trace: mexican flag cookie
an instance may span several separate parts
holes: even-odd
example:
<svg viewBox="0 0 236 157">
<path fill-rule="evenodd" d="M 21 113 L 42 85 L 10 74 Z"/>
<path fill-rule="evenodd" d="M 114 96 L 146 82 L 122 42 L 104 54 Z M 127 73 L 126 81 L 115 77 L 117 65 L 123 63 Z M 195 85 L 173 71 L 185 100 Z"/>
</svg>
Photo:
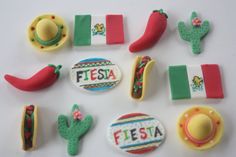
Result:
<svg viewBox="0 0 236 157">
<path fill-rule="evenodd" d="M 113 44 L 120 44 L 124 43 L 124 39 L 123 20 L 123 15 L 106 15 L 102 16 L 82 15 L 77 15 L 75 16 L 74 35 L 74 46 L 98 45 Z"/>
<path fill-rule="evenodd" d="M 121 116 L 117 119 L 112 122 L 108 129 L 108 139 L 111 144 L 117 148 L 123 151 L 133 154 L 142 154 L 147 153 L 156 149 L 157 148 L 164 142 L 166 134 L 163 126 L 160 122 L 160 121 L 153 117 L 146 114 L 140 113 L 130 113 Z"/>
<path fill-rule="evenodd" d="M 219 66 L 216 64 L 204 64 L 197 66 L 185 65 L 169 66 L 168 72 L 169 74 L 169 79 L 171 95 L 173 100 L 177 99 L 181 99 L 202 98 L 224 98 L 224 96 L 222 86 L 221 76 Z"/>
</svg>

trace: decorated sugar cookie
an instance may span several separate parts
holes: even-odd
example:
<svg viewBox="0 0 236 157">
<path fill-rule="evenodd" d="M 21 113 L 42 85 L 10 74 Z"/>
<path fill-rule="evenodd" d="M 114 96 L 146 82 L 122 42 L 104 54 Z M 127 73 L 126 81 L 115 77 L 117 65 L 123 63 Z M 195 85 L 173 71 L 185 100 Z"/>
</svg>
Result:
<svg viewBox="0 0 236 157">
<path fill-rule="evenodd" d="M 183 40 L 190 42 L 192 48 L 192 52 L 195 54 L 200 54 L 202 50 L 201 49 L 201 40 L 206 36 L 210 29 L 210 25 L 208 21 L 203 21 L 198 17 L 196 12 L 192 12 L 191 18 L 190 20 L 191 23 L 189 27 L 187 27 L 183 21 L 179 22 L 178 24 L 178 28 L 180 36 Z"/>
<path fill-rule="evenodd" d="M 169 78 L 171 94 L 173 100 L 178 99 L 182 99 L 203 98 L 223 98 L 224 96 L 222 86 L 221 76 L 219 66 L 216 64 L 204 64 L 197 66 L 185 65 L 169 66 Z"/>
<path fill-rule="evenodd" d="M 58 118 L 58 131 L 61 137 L 62 137 L 68 141 L 67 150 L 69 155 L 76 155 L 78 152 L 79 143 L 81 139 L 89 130 L 93 122 L 93 119 L 91 115 L 84 116 L 81 112 L 78 105 L 76 103 L 72 108 L 72 112 L 70 117 L 68 118 L 67 116 L 61 115 Z"/>
<path fill-rule="evenodd" d="M 75 16 L 74 37 L 74 46 L 85 46 L 95 45 L 116 44 L 120 44 L 124 43 L 124 39 L 123 20 L 123 15 L 114 14 L 112 15 L 97 16 L 87 15 L 77 15 Z"/>
<path fill-rule="evenodd" d="M 89 91 L 104 91 L 114 87 L 115 86 L 120 82 L 122 75 L 120 70 L 118 66 L 114 64 L 110 61 L 106 59 L 100 58 L 90 58 L 81 61 L 73 66 L 70 72 L 71 82 L 72 80 L 73 84 L 80 88 L 85 89 Z"/>
<path fill-rule="evenodd" d="M 28 29 L 28 37 L 32 45 L 38 49 L 42 51 L 50 51 L 55 50 L 63 46 L 63 44 L 67 41 L 69 34 L 68 28 L 63 19 L 60 17 L 53 14 L 44 14 L 46 15 L 41 15 L 35 18 L 31 24 Z"/>
<path fill-rule="evenodd" d="M 208 149 L 214 146 L 219 143 L 222 137 L 224 130 L 224 124 L 223 120 L 221 116 L 217 111 L 210 107 L 204 106 L 196 106 L 191 108 L 190 108 L 183 113 L 180 117 L 178 121 L 177 130 L 178 128 L 178 133 L 182 141 L 188 146 L 193 149 L 202 150 Z"/>
<path fill-rule="evenodd" d="M 151 69 L 155 62 L 156 61 L 152 60 L 149 56 L 137 56 L 133 65 L 132 75 L 131 80 L 130 94 L 133 99 L 139 100 L 143 100 L 143 99 L 145 95 L 146 90 L 148 81 L 148 76 Z"/>
<path fill-rule="evenodd" d="M 151 116 L 141 113 L 129 113 L 131 114 L 126 114 L 121 116 L 116 120 L 114 120 L 111 124 L 108 129 L 108 138 L 109 142 L 117 148 L 123 151 L 133 154 L 142 154 L 147 153 L 156 149 L 157 148 L 164 142 L 166 134 L 163 125 L 155 118 Z"/>
<path fill-rule="evenodd" d="M 62 66 L 63 65 L 54 66 L 56 65 L 50 64 L 49 65 L 45 67 L 39 71 L 31 77 L 27 79 L 24 79 L 20 78 L 7 74 L 4 77 L 7 82 L 16 88 L 23 91 L 35 91 L 43 89 L 48 87 L 55 83 L 58 79 L 60 75 L 60 70 Z"/>
<path fill-rule="evenodd" d="M 24 109 L 22 118 L 21 129 L 22 148 L 22 150 L 29 151 L 35 149 L 36 145 L 37 134 L 38 120 L 38 110 L 37 106 L 33 105 L 27 105 L 29 106 L 25 106 Z"/>
<path fill-rule="evenodd" d="M 134 53 L 142 51 L 146 49 L 150 48 L 156 44 L 161 37 L 164 32 L 165 32 L 167 25 L 167 19 L 168 17 L 166 13 L 164 13 L 163 9 L 159 9 L 161 10 L 155 10 L 150 14 L 146 27 L 145 31 L 141 37 L 137 40 L 132 43 L 129 47 L 129 51 L 132 53 Z"/>
</svg>

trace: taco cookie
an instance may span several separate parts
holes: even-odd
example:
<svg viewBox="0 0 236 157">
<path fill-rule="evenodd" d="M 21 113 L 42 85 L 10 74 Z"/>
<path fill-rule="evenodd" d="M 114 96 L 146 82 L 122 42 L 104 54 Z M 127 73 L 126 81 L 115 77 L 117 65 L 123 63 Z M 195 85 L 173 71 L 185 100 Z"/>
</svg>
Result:
<svg viewBox="0 0 236 157">
<path fill-rule="evenodd" d="M 133 68 L 131 82 L 130 94 L 132 98 L 139 100 L 142 100 L 144 97 L 147 84 L 147 80 L 148 74 L 150 71 L 155 62 L 156 61 L 152 60 L 149 56 L 137 56 L 133 65 Z"/>
<path fill-rule="evenodd" d="M 22 145 L 22 149 L 26 151 L 29 151 L 34 149 L 36 145 L 37 129 L 38 114 L 37 116 L 38 109 L 37 106 L 33 105 L 28 105 L 30 106 L 25 106 L 23 112 L 21 127 L 21 131 Z"/>
</svg>

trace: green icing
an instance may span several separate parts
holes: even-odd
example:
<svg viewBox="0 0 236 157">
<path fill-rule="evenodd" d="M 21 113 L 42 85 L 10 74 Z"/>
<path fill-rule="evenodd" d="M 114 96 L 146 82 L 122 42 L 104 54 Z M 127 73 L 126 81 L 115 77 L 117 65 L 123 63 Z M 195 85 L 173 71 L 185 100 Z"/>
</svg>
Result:
<svg viewBox="0 0 236 157">
<path fill-rule="evenodd" d="M 60 136 L 67 140 L 68 140 L 67 150 L 69 155 L 75 155 L 79 152 L 78 151 L 79 142 L 83 135 L 87 134 L 86 133 L 90 128 L 93 122 L 93 120 L 92 116 L 88 115 L 82 120 L 75 120 L 73 117 L 73 113 L 75 110 L 79 110 L 79 107 L 76 103 L 72 108 L 72 114 L 68 120 L 68 117 L 63 115 L 59 115 L 58 120 L 58 129 Z M 68 121 L 70 122 L 68 125 Z"/>
<path fill-rule="evenodd" d="M 185 65 L 182 65 L 178 66 L 170 66 L 169 69 L 169 75 L 170 87 L 171 91 L 172 99 L 183 99 L 190 98 L 191 96 L 189 87 L 187 71 L 187 67 Z"/>
<path fill-rule="evenodd" d="M 191 43 L 192 51 L 195 54 L 200 54 L 201 52 L 201 47 L 200 40 L 204 37 L 206 36 L 210 29 L 210 25 L 208 21 L 204 21 L 200 26 L 194 26 L 192 23 L 192 21 L 193 19 L 198 17 L 196 12 L 192 12 L 191 19 L 190 17 L 191 23 L 190 27 L 187 27 L 183 21 L 179 22 L 178 25 L 178 29 L 180 36 L 182 39 Z"/>
<path fill-rule="evenodd" d="M 54 73 L 57 74 L 57 79 L 60 75 L 60 70 L 62 67 L 62 65 L 55 66 L 54 64 L 48 64 L 48 66 L 50 66 L 54 68 L 54 70 L 55 68 Z"/>
<path fill-rule="evenodd" d="M 153 12 L 160 12 L 158 13 L 163 14 L 167 19 L 168 17 L 168 15 L 162 10 L 164 9 L 160 9 L 158 10 L 153 10 Z"/>
<path fill-rule="evenodd" d="M 58 25 L 58 31 L 56 35 L 53 39 L 46 41 L 45 41 L 41 39 L 40 38 L 36 32 L 34 33 L 35 37 L 35 40 L 41 44 L 41 45 L 46 46 L 50 46 L 55 44 L 60 41 L 62 33 L 62 27 L 61 29 Z"/>
<path fill-rule="evenodd" d="M 91 15 L 76 15 L 75 17 L 74 34 L 74 46 L 78 46 L 91 45 Z"/>
</svg>

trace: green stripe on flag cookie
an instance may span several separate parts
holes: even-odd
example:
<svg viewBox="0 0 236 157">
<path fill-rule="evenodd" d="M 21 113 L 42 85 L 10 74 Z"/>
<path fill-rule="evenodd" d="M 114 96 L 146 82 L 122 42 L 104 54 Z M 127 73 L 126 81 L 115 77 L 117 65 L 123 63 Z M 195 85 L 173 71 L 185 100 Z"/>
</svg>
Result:
<svg viewBox="0 0 236 157">
<path fill-rule="evenodd" d="M 91 15 L 76 15 L 75 18 L 74 35 L 74 45 L 77 46 L 87 45 L 91 45 Z"/>
<path fill-rule="evenodd" d="M 188 82 L 187 67 L 185 65 L 182 65 L 178 66 L 169 66 L 169 75 L 170 87 L 171 91 L 172 99 L 181 99 L 188 98 L 192 97 L 190 95 L 189 83 Z"/>
</svg>

